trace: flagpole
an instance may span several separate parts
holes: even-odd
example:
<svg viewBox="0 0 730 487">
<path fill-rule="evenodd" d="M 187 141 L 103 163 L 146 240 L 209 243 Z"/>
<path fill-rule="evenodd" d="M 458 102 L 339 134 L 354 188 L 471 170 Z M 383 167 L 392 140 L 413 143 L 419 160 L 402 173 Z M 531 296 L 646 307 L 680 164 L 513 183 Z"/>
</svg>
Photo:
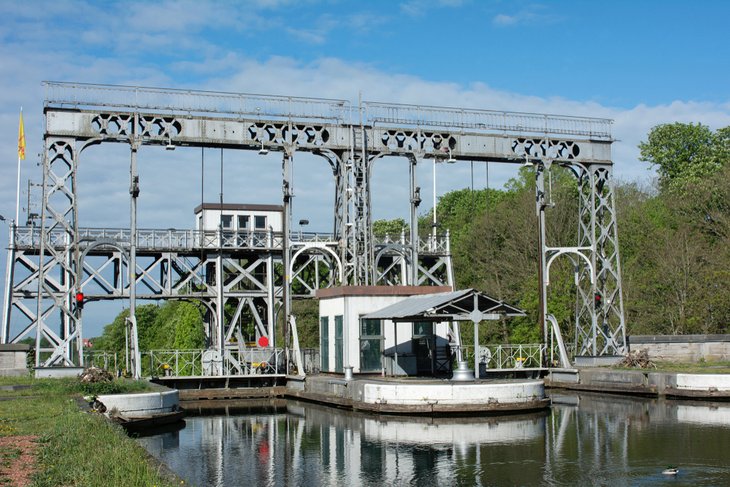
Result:
<svg viewBox="0 0 730 487">
<path fill-rule="evenodd" d="M 23 122 L 22 113 L 22 106 L 20 111 L 21 113 L 20 115 L 19 144 L 17 171 L 16 203 L 15 223 L 16 228 L 19 224 L 19 210 L 20 194 L 21 172 L 21 160 L 24 155 L 24 152 L 22 155 L 20 150 L 21 144 L 21 137 L 22 141 L 23 153 L 25 150 L 25 142 Z"/>
</svg>

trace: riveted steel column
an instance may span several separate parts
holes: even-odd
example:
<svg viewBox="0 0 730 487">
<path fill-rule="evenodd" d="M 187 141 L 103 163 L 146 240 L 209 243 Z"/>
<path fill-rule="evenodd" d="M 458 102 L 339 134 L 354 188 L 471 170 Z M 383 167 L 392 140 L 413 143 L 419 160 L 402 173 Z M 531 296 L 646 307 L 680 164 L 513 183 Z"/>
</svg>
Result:
<svg viewBox="0 0 730 487">
<path fill-rule="evenodd" d="M 415 286 L 419 285 L 419 277 L 418 273 L 419 269 L 418 262 L 418 241 L 419 243 L 417 210 L 421 202 L 420 191 L 420 187 L 416 186 L 416 174 L 417 160 L 415 156 L 409 154 L 409 170 L 410 192 L 410 245 L 411 265 L 408 284 Z"/>
<path fill-rule="evenodd" d="M 283 215 L 283 257 L 284 279 L 283 287 L 284 333 L 285 362 L 286 372 L 289 373 L 290 335 L 291 297 L 291 256 L 290 251 L 291 199 L 293 196 L 292 187 L 291 168 L 293 156 L 290 152 L 285 151 L 282 163 L 282 169 L 283 183 L 282 183 L 284 210 Z"/>
<path fill-rule="evenodd" d="M 137 379 L 141 378 L 141 368 L 136 315 L 136 296 L 137 274 L 136 258 L 137 238 L 137 198 L 139 194 L 139 177 L 137 167 L 137 155 L 140 144 L 136 129 L 139 125 L 139 115 L 135 112 L 134 119 L 133 134 L 130 141 L 131 154 L 130 161 L 130 212 L 129 273 L 129 301 L 130 305 L 128 322 L 130 329 L 129 338 L 130 342 L 131 370 L 133 377 Z"/>
</svg>

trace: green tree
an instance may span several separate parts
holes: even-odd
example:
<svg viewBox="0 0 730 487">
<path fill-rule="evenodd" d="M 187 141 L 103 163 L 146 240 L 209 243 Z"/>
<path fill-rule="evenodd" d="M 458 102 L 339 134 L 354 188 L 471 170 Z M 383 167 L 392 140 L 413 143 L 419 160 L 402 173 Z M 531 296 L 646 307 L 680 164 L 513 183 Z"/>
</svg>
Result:
<svg viewBox="0 0 730 487">
<path fill-rule="evenodd" d="M 197 305 L 189 302 L 179 301 L 169 301 L 160 306 L 149 304 L 137 306 L 136 313 L 140 350 L 145 351 L 159 349 L 199 349 L 205 346 L 204 326 L 201 314 Z M 129 309 L 123 309 L 111 323 L 105 326 L 102 335 L 95 340 L 94 349 L 123 353 L 125 349 L 125 333 L 126 321 L 129 316 Z"/>
<path fill-rule="evenodd" d="M 304 299 L 302 300 L 294 300 L 292 303 L 292 313 L 296 316 L 296 320 L 299 340 L 300 348 L 319 348 L 319 299 Z"/>
<path fill-rule="evenodd" d="M 641 152 L 640 160 L 649 162 L 657 168 L 660 184 L 663 189 L 667 189 L 681 187 L 688 183 L 699 181 L 713 174 L 726 162 L 730 137 L 730 126 L 715 133 L 708 127 L 700 123 L 696 124 L 675 122 L 670 124 L 664 124 L 653 127 L 648 135 L 647 141 L 639 143 L 639 148 Z"/>
<path fill-rule="evenodd" d="M 402 232 L 404 231 L 408 232 L 408 225 L 404 219 L 399 218 L 388 220 L 382 219 L 374 221 L 372 225 L 373 231 L 373 235 L 381 237 L 387 235 L 392 239 L 399 239 Z"/>
</svg>

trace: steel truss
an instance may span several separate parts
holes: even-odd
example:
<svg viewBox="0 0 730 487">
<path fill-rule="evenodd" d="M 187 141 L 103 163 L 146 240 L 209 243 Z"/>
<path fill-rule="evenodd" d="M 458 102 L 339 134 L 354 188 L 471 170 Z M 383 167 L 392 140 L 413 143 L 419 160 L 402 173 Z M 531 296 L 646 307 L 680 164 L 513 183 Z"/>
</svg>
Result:
<svg viewBox="0 0 730 487">
<path fill-rule="evenodd" d="M 212 349 L 224 355 L 242 317 L 253 321 L 257 335 L 269 337 L 272 345 L 277 314 L 289 315 L 289 299 L 313 294 L 318 288 L 336 285 L 403 284 L 454 285 L 448 236 L 419 238 L 416 214 L 420 199 L 414 168 L 427 158 L 522 163 L 526 156 L 584 166 L 586 174 L 580 222 L 593 221 L 582 232 L 580 245 L 596 249 L 590 255 L 600 284 L 612 307 L 599 315 L 589 304 L 590 292 L 579 292 L 581 333 L 593 336 L 595 323 L 607 323 L 611 331 L 597 353 L 609 353 L 622 344 L 623 320 L 615 222 L 610 180 L 610 121 L 602 119 L 363 102 L 353 109 L 348 101 L 47 82 L 46 87 L 43 174 L 43 208 L 40 228 L 16 228 L 9 251 L 2 341 L 13 342 L 35 335 L 37 345 L 48 343 L 37 356 L 37 366 L 72 366 L 83 363 L 81 342 L 82 308 L 74 301 L 78 292 L 87 300 L 122 299 L 186 299 L 202 301 L 207 310 L 207 331 Z M 236 234 L 182 230 L 98 229 L 80 228 L 77 221 L 76 170 L 81 152 L 89 145 L 109 142 L 128 143 L 133 154 L 130 175 L 131 215 L 135 215 L 138 190 L 135 153 L 148 145 L 214 147 L 283 152 L 284 234 Z M 329 161 L 335 179 L 334 232 L 331 236 L 297 236 L 290 233 L 291 164 L 296 151 L 308 151 Z M 406 157 L 410 165 L 411 234 L 376 240 L 372 234 L 370 181 L 374 163 L 386 156 Z M 19 333 L 10 337 L 10 311 L 18 311 L 27 323 Z"/>
</svg>

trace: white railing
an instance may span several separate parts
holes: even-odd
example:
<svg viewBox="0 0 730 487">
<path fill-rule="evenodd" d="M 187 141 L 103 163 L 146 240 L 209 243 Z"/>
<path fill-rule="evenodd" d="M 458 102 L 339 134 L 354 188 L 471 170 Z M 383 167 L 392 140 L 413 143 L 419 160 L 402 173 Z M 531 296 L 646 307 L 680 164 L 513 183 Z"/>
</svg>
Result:
<svg viewBox="0 0 730 487">
<path fill-rule="evenodd" d="M 137 229 L 137 251 L 154 250 L 195 250 L 203 248 L 252 249 L 283 249 L 283 233 L 270 231 L 207 231 L 176 229 Z M 82 248 L 96 242 L 105 242 L 114 243 L 124 247 L 128 246 L 130 239 L 130 230 L 126 228 L 78 228 L 78 239 Z M 36 227 L 17 227 L 14 240 L 16 248 L 39 248 L 41 240 L 41 228 Z M 435 237 L 430 235 L 419 239 L 419 253 L 449 253 L 449 235 L 439 235 Z M 292 245 L 311 243 L 336 244 L 335 236 L 331 233 L 293 232 L 290 237 Z M 60 227 L 49 232 L 49 242 L 55 248 L 65 248 L 69 241 L 69 234 Z M 393 238 L 388 235 L 373 237 L 373 245 L 378 246 L 393 244 L 410 246 L 410 237 Z"/>
<path fill-rule="evenodd" d="M 45 81 L 44 85 L 45 91 L 45 106 L 84 108 L 100 107 L 122 109 L 161 111 L 173 113 L 246 116 L 291 120 L 329 120 L 344 121 L 350 118 L 351 107 L 349 101 L 330 99 L 218 92 L 190 90 L 106 85 Z"/>
<path fill-rule="evenodd" d="M 137 249 L 142 251 L 147 250 L 191 250 L 203 248 L 272 249 L 283 249 L 283 233 L 270 231 L 205 231 L 169 229 L 165 230 L 153 229 L 138 229 L 137 234 Z M 78 239 L 82 248 L 96 242 L 104 242 L 115 243 L 121 246 L 128 246 L 130 239 L 130 229 L 96 228 L 79 228 L 78 233 Z M 17 227 L 15 234 L 15 246 L 19 248 L 39 248 L 41 240 L 41 227 Z M 69 236 L 65 230 L 59 229 L 49 232 L 49 240 L 51 245 L 58 248 L 63 248 L 68 244 Z"/>
<path fill-rule="evenodd" d="M 461 128 L 473 130 L 477 132 L 494 132 L 529 133 L 555 135 L 572 135 L 610 140 L 612 120 L 608 119 L 566 116 L 531 113 L 483 110 L 373 102 L 363 102 L 368 123 L 397 126 L 412 126 L 420 128 L 445 129 Z"/>
<path fill-rule="evenodd" d="M 247 116 L 278 120 L 331 121 L 359 124 L 361 114 L 366 125 L 409 126 L 436 129 L 467 129 L 479 132 L 531 133 L 549 135 L 568 135 L 610 140 L 612 120 L 608 119 L 516 112 L 374 102 L 363 102 L 362 109 L 355 108 L 346 100 L 187 90 L 45 81 L 45 106 L 84 108 L 103 108 L 157 111 L 188 114 L 199 113 L 214 116 Z"/>
<path fill-rule="evenodd" d="M 271 348 L 244 348 L 240 350 L 235 348 L 231 348 L 223 351 L 213 350 L 154 350 L 142 353 L 142 375 L 151 376 L 189 377 L 220 376 L 278 375 L 285 373 L 284 350 Z"/>
<path fill-rule="evenodd" d="M 450 239 L 448 233 L 445 235 L 440 235 L 434 236 L 429 234 L 427 237 L 418 237 L 418 249 L 419 253 L 432 253 L 445 254 L 450 252 Z M 410 236 L 402 235 L 394 237 L 388 234 L 383 235 L 373 235 L 373 245 L 376 247 L 390 245 L 400 245 L 404 247 L 409 247 L 411 243 Z"/>
<path fill-rule="evenodd" d="M 485 345 L 480 345 L 478 351 L 478 362 L 485 365 L 485 369 L 506 369 L 537 368 L 542 367 L 542 356 L 546 349 L 546 344 L 489 344 Z M 472 346 L 462 346 L 462 350 L 465 358 L 469 364 L 473 364 L 474 351 Z"/>
</svg>

